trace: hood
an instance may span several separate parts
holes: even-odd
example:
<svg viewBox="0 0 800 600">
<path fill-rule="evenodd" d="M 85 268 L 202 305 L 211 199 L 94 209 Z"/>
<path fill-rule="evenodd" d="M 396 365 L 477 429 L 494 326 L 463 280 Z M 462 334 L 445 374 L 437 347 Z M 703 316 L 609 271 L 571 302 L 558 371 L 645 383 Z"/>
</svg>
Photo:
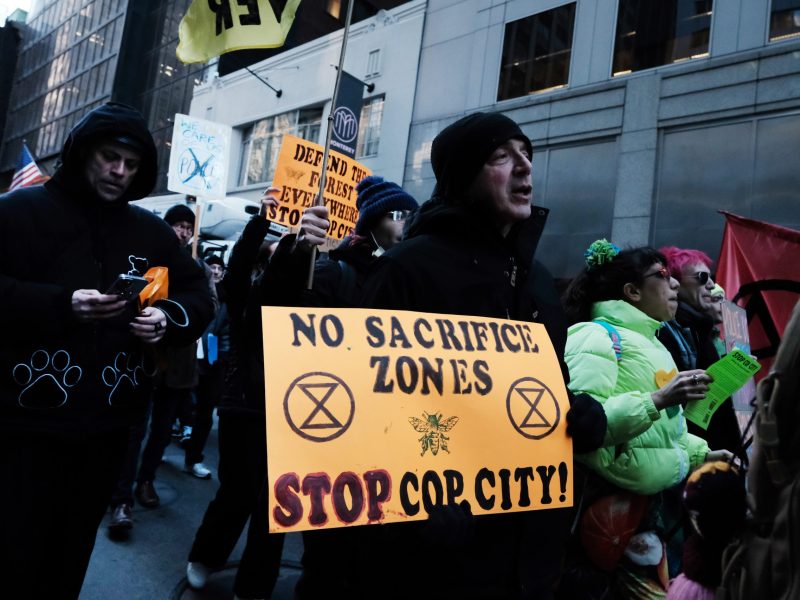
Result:
<svg viewBox="0 0 800 600">
<path fill-rule="evenodd" d="M 406 223 L 402 239 L 410 239 L 417 236 L 429 234 L 441 237 L 455 237 L 478 242 L 482 240 L 491 241 L 500 244 L 506 243 L 514 247 L 516 256 L 526 263 L 533 259 L 549 213 L 549 209 L 533 205 L 529 218 L 515 225 L 504 240 L 494 226 L 471 206 L 447 203 L 439 196 L 435 196 L 416 210 Z"/>
<path fill-rule="evenodd" d="M 73 127 L 62 149 L 60 166 L 53 177 L 56 183 L 61 184 L 73 191 L 93 198 L 95 196 L 86 181 L 84 171 L 87 158 L 93 146 L 103 140 L 124 137 L 130 138 L 143 149 L 139 169 L 127 192 L 115 203 L 124 203 L 147 196 L 155 186 L 157 174 L 157 151 L 152 137 L 142 116 L 136 109 L 121 103 L 109 102 L 88 113 Z"/>
</svg>

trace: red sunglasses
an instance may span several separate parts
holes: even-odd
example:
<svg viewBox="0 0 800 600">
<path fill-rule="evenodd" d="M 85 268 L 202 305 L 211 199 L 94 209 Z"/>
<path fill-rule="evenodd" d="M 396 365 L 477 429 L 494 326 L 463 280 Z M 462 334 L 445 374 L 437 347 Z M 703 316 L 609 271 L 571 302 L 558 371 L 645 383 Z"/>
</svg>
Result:
<svg viewBox="0 0 800 600">
<path fill-rule="evenodd" d="M 665 280 L 669 280 L 671 276 L 669 269 L 665 267 L 661 267 L 661 268 L 653 272 L 643 276 L 643 278 L 653 277 L 657 277 Z"/>
</svg>

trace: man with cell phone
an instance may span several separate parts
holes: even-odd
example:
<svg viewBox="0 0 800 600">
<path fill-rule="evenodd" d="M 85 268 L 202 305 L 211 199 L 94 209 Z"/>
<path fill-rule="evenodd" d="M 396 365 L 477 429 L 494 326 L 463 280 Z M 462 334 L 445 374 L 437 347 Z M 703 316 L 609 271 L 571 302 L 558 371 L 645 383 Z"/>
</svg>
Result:
<svg viewBox="0 0 800 600">
<path fill-rule="evenodd" d="M 213 307 L 203 271 L 180 247 L 170 227 L 153 214 L 127 203 L 151 192 L 157 177 L 157 156 L 154 141 L 138 111 L 121 103 L 107 103 L 86 114 L 71 130 L 61 153 L 61 165 L 45 185 L 21 188 L 0 197 L 0 326 L 4 339 L 0 347 L 0 460 L 0 574 L 7 597 L 78 597 L 97 534 L 126 451 L 129 426 L 138 420 L 146 407 L 154 368 L 153 348 L 187 344 L 198 337 L 211 319 Z M 142 309 L 138 293 L 146 270 L 156 266 L 168 268 L 169 295 Z"/>
</svg>

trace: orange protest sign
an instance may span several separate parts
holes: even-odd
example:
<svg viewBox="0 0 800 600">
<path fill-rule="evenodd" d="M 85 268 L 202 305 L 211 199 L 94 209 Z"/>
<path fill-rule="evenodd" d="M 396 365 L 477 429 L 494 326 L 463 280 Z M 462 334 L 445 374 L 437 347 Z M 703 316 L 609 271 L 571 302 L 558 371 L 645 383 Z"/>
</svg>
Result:
<svg viewBox="0 0 800 600">
<path fill-rule="evenodd" d="M 277 532 L 421 520 L 433 506 L 467 499 L 475 515 L 572 506 L 572 446 L 566 434 L 567 394 L 556 354 L 543 325 L 478 317 L 361 309 L 262 307 L 267 422 L 270 532 Z"/>
<path fill-rule="evenodd" d="M 279 206 L 271 208 L 266 217 L 272 221 L 296 230 L 304 209 L 312 205 L 318 194 L 324 147 L 291 135 L 284 135 L 272 185 L 281 188 Z M 325 186 L 324 199 L 329 211 L 330 226 L 328 232 L 328 241 L 323 250 L 335 247 L 336 242 L 352 232 L 358 217 L 356 202 L 357 197 L 356 186 L 365 177 L 371 175 L 371 171 L 356 161 L 332 150 L 329 155 Z"/>
</svg>

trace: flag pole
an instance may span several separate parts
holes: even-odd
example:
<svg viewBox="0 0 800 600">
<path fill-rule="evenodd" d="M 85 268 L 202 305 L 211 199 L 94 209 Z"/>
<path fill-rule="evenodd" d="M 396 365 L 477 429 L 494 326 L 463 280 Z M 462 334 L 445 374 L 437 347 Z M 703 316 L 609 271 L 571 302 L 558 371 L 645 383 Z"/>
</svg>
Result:
<svg viewBox="0 0 800 600">
<path fill-rule="evenodd" d="M 319 191 L 313 205 L 316 206 L 324 205 L 324 192 L 326 180 L 327 166 L 333 129 L 334 115 L 338 96 L 346 49 L 348 35 L 351 21 L 353 5 L 356 0 L 348 0 L 348 5 L 341 47 L 338 67 L 336 72 L 335 85 L 328 120 L 327 130 L 323 156 L 322 161 L 322 170 L 320 176 L 320 180 Z M 317 251 L 316 245 L 311 251 L 308 275 L 307 280 L 307 290 L 313 289 L 314 268 Z"/>
</svg>

